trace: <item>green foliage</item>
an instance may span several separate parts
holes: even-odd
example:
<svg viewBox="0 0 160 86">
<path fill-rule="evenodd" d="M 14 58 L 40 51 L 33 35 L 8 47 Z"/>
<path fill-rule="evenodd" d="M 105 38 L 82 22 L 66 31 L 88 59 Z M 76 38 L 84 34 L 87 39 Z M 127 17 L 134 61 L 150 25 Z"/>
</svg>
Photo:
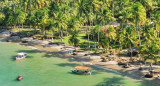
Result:
<svg viewBox="0 0 160 86">
<path fill-rule="evenodd" d="M 144 57 L 144 61 L 146 61 L 148 59 L 153 59 L 156 64 L 157 64 L 157 61 L 159 57 L 158 55 L 160 51 L 160 49 L 159 45 L 153 44 L 149 45 L 144 45 L 140 46 L 140 54 L 141 52 L 143 59 Z"/>
<path fill-rule="evenodd" d="M 133 6 L 133 12 L 132 10 L 133 14 L 133 18 L 135 19 L 135 23 L 138 24 L 139 23 L 140 24 L 144 24 L 146 19 L 146 11 L 142 4 L 140 2 L 136 2 Z"/>
<path fill-rule="evenodd" d="M 80 31 L 74 30 L 75 31 L 71 32 L 71 35 L 69 39 L 69 44 L 73 44 L 75 47 L 78 46 L 80 40 L 76 37 L 78 37 L 78 32 Z"/>
<path fill-rule="evenodd" d="M 121 32 L 120 34 L 120 38 L 122 45 L 124 45 L 126 47 L 132 47 L 137 44 L 137 33 L 135 33 L 135 28 L 131 27 L 126 27 L 128 28 L 124 28 Z"/>
<path fill-rule="evenodd" d="M 41 34 L 43 33 L 44 35 L 48 34 L 53 36 L 60 37 L 61 41 L 63 41 L 63 37 L 70 34 L 70 44 L 77 46 L 78 44 L 77 31 L 81 31 L 81 27 L 86 26 L 84 32 L 85 30 L 88 36 L 88 42 L 91 41 L 96 47 L 97 41 L 100 46 L 104 48 L 109 47 L 109 45 L 123 45 L 123 48 L 129 48 L 137 46 L 141 44 L 144 45 L 149 44 L 154 44 L 159 45 L 160 40 L 159 36 L 160 28 L 160 11 L 159 13 L 160 0 L 103 0 L 4 0 L 0 2 L 0 25 L 7 26 L 11 27 L 19 25 L 31 26 L 35 29 L 41 30 Z M 107 28 L 108 29 L 104 31 L 100 30 L 112 21 L 117 21 L 120 25 L 119 27 L 117 26 L 113 27 L 111 26 Z M 91 30 L 86 30 L 87 27 Z M 83 43 L 81 39 L 81 43 Z M 87 41 L 86 44 L 87 46 Z"/>
<path fill-rule="evenodd" d="M 21 11 L 22 10 L 17 10 L 15 14 L 15 17 L 14 17 L 17 24 L 21 23 L 19 24 L 21 24 L 25 22 L 26 16 L 25 12 Z"/>
<path fill-rule="evenodd" d="M 5 16 L 4 14 L 0 12 L 0 25 L 3 23 Z"/>
<path fill-rule="evenodd" d="M 105 48 L 109 47 L 109 42 L 106 36 L 106 33 L 103 31 L 100 32 L 99 40 L 99 44 L 98 45 L 103 48 Z"/>
</svg>

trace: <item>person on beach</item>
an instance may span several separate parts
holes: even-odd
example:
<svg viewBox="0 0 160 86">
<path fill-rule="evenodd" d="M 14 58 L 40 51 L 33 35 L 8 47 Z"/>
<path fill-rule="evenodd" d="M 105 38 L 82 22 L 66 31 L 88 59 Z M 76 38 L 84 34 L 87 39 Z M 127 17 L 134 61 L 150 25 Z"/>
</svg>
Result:
<svg viewBox="0 0 160 86">
<path fill-rule="evenodd" d="M 160 76 L 158 76 L 159 81 L 160 80 Z"/>
<path fill-rule="evenodd" d="M 159 73 L 157 78 L 160 80 L 160 76 Z"/>
</svg>

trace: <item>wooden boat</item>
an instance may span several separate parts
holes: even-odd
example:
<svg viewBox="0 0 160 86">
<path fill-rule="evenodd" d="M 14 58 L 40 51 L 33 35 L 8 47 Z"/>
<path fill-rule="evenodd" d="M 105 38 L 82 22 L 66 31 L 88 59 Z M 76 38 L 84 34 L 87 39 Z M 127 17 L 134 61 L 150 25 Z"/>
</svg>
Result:
<svg viewBox="0 0 160 86">
<path fill-rule="evenodd" d="M 21 81 L 23 78 L 23 76 L 18 76 L 17 79 L 19 81 Z"/>
<path fill-rule="evenodd" d="M 83 74 L 90 74 L 91 76 L 91 67 L 81 66 L 76 66 L 75 69 L 72 70 L 72 73 Z"/>
<path fill-rule="evenodd" d="M 16 61 L 22 60 L 26 58 L 26 53 L 22 52 L 20 53 L 18 53 L 16 59 Z"/>
</svg>

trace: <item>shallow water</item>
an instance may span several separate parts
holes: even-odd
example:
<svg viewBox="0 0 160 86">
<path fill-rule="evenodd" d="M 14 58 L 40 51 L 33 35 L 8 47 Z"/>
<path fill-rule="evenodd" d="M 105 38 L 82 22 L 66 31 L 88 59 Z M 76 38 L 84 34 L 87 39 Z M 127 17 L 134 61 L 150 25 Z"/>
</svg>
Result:
<svg viewBox="0 0 160 86">
<path fill-rule="evenodd" d="M 70 62 L 66 59 L 63 59 L 51 56 L 49 53 L 45 52 L 40 52 L 32 50 L 20 45 L 9 43 L 4 43 L 0 42 L 0 86 L 104 86 L 110 86 L 113 84 L 115 85 L 113 86 L 117 86 L 118 84 L 126 86 L 156 86 L 156 85 L 148 81 L 142 81 L 136 80 L 114 73 L 108 72 L 94 68 L 93 69 L 93 74 L 91 75 L 80 75 L 72 74 L 70 70 L 74 68 L 74 66 L 79 65 L 75 62 Z M 28 58 L 24 60 L 19 61 L 15 61 L 15 57 L 18 52 L 25 52 L 28 54 Z M 24 78 L 22 81 L 16 81 L 16 77 L 21 74 Z"/>
</svg>

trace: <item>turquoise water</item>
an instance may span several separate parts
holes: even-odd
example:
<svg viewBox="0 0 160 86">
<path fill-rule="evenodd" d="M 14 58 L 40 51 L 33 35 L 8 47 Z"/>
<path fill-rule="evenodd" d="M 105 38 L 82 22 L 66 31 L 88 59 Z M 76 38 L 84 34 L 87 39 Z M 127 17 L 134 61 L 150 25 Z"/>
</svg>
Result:
<svg viewBox="0 0 160 86">
<path fill-rule="evenodd" d="M 15 44 L 8 43 L 4 43 L 0 42 L 0 86 L 102 86 L 103 83 L 104 85 L 105 86 L 109 86 L 112 84 L 120 84 L 126 86 L 157 86 L 152 83 L 148 81 L 140 81 L 136 80 L 117 74 L 100 70 L 93 68 L 93 74 L 91 75 L 76 75 L 71 73 L 71 69 L 73 69 L 77 64 L 74 62 L 70 62 L 66 59 L 63 59 L 55 57 L 54 54 L 52 54 L 45 52 L 41 52 L 35 51 L 19 45 Z M 27 52 L 29 57 L 24 60 L 19 61 L 15 61 L 14 59 L 17 53 L 22 51 Z M 24 78 L 22 81 L 16 81 L 16 77 L 21 74 Z"/>
</svg>

